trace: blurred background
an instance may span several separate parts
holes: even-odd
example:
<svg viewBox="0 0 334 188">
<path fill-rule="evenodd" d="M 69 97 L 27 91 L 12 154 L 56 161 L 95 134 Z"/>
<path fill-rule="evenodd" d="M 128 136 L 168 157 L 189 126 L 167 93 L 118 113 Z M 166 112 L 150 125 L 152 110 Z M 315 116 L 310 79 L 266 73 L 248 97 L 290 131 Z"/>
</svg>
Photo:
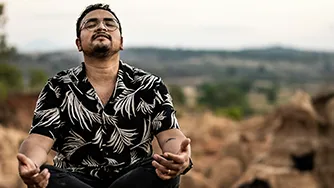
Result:
<svg viewBox="0 0 334 188">
<path fill-rule="evenodd" d="M 334 104 L 334 18 L 332 12 L 334 1 L 330 0 L 279 0 L 252 0 L 228 0 L 184 0 L 180 1 L 144 0 L 137 1 L 123 0 L 100 1 L 110 4 L 120 19 L 123 29 L 125 49 L 121 54 L 123 61 L 161 76 L 167 84 L 172 95 L 181 127 L 185 134 L 192 139 L 192 155 L 195 164 L 194 169 L 181 179 L 181 188 L 300 188 L 327 188 L 334 187 L 334 118 L 333 114 Z M 86 6 L 98 2 L 90 0 L 73 1 L 57 0 L 8 0 L 0 2 L 0 178 L 0 188 L 20 188 L 24 186 L 18 176 L 16 155 L 18 147 L 29 131 L 37 97 L 47 79 L 60 71 L 77 65 L 83 60 L 75 45 L 75 21 Z M 160 152 L 155 141 L 154 143 L 155 152 Z M 51 154 L 48 162 L 53 163 Z"/>
</svg>

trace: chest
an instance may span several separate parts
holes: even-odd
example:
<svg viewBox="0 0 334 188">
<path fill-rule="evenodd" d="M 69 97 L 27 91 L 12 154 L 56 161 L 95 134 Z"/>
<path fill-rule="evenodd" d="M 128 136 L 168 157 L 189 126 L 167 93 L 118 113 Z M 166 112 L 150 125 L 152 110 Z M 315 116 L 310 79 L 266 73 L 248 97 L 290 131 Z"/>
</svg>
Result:
<svg viewBox="0 0 334 188">
<path fill-rule="evenodd" d="M 100 85 L 94 84 L 92 83 L 93 86 L 96 93 L 96 94 L 104 106 L 105 106 L 113 94 L 113 93 L 115 89 L 115 83 L 106 84 L 104 85 Z"/>
</svg>

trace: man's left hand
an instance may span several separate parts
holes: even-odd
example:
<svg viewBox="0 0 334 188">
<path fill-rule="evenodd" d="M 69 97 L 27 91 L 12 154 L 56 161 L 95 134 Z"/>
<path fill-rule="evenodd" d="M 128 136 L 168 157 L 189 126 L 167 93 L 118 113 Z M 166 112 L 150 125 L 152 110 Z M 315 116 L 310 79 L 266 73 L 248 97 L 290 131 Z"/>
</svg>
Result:
<svg viewBox="0 0 334 188">
<path fill-rule="evenodd" d="M 164 180 L 166 180 L 171 179 L 181 174 L 189 165 L 189 153 L 190 153 L 188 145 L 189 145 L 191 140 L 187 138 L 181 143 L 179 151 L 175 154 L 168 152 L 163 153 L 163 157 L 157 154 L 154 154 L 153 159 L 154 157 L 154 162 L 153 160 L 152 165 L 156 168 L 156 172 L 159 177 Z"/>
</svg>

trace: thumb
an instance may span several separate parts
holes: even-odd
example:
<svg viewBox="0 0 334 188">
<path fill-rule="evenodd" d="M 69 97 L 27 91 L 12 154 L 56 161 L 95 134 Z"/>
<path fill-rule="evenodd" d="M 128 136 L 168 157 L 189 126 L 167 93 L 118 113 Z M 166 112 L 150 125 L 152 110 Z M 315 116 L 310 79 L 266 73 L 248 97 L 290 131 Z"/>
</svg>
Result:
<svg viewBox="0 0 334 188">
<path fill-rule="evenodd" d="M 180 145 L 180 152 L 183 152 L 188 151 L 188 145 L 189 145 L 191 141 L 189 138 L 185 138 L 187 139 L 184 139 Z"/>
<path fill-rule="evenodd" d="M 20 164 L 21 163 L 23 165 L 30 166 L 28 167 L 34 168 L 36 167 L 35 163 L 30 159 L 26 156 L 24 154 L 18 153 L 17 156 L 17 158 Z"/>
</svg>

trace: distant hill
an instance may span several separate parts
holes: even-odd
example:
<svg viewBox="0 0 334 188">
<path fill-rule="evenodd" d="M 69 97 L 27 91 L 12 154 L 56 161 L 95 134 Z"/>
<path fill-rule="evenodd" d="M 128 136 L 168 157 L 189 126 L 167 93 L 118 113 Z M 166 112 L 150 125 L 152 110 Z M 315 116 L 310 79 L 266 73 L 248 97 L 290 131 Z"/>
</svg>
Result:
<svg viewBox="0 0 334 188">
<path fill-rule="evenodd" d="M 156 48 L 145 47 L 141 48 L 129 48 L 121 52 L 121 56 L 123 60 L 130 64 L 159 75 L 166 79 L 172 80 L 184 78 L 195 78 L 209 81 L 215 79 L 223 80 L 230 79 L 276 79 L 299 82 L 314 80 L 328 79 L 334 73 L 334 53 L 325 52 L 307 51 L 277 46 L 267 48 L 245 49 L 236 51 L 220 50 L 200 50 L 178 49 Z M 32 67 L 38 67 L 44 69 L 51 76 L 60 71 L 78 65 L 82 60 L 82 55 L 74 50 L 61 50 L 63 51 L 19 54 L 11 59 L 11 63 L 18 65 L 24 72 Z"/>
<path fill-rule="evenodd" d="M 47 39 L 38 39 L 40 40 L 35 40 L 28 43 L 24 45 L 21 49 L 21 50 L 24 49 L 23 51 L 27 53 L 44 52 L 51 52 L 53 48 L 54 49 L 59 49 L 61 48 L 54 43 Z"/>
</svg>

